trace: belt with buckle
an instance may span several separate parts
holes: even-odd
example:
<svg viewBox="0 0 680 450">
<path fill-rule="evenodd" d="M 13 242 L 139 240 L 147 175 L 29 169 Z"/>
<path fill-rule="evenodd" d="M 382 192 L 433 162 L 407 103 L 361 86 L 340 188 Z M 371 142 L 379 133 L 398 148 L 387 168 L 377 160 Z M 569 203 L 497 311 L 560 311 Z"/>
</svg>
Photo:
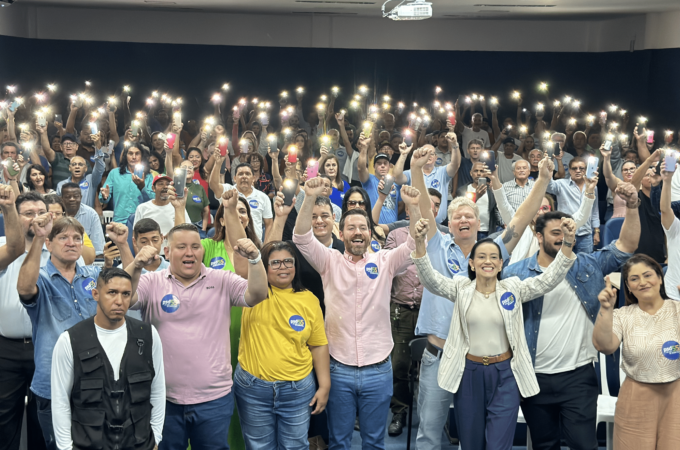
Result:
<svg viewBox="0 0 680 450">
<path fill-rule="evenodd" d="M 426 344 L 426 348 L 431 354 L 439 359 L 441 359 L 443 352 L 443 350 L 435 346 L 428 341 Z"/>
<path fill-rule="evenodd" d="M 494 364 L 502 362 L 512 358 L 513 355 L 512 350 L 509 350 L 504 353 L 499 355 L 493 356 L 485 356 L 481 357 L 472 355 L 468 353 L 466 356 L 466 359 L 479 363 L 486 365 Z"/>
</svg>

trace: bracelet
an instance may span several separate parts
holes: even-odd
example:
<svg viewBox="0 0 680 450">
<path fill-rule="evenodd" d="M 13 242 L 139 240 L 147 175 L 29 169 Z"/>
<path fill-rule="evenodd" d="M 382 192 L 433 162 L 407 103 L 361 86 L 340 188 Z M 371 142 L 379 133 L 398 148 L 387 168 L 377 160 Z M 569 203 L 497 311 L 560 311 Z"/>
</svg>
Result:
<svg viewBox="0 0 680 450">
<path fill-rule="evenodd" d="M 258 264 L 261 260 L 261 254 L 258 250 L 258 254 L 256 258 L 254 259 L 250 259 L 248 260 L 250 264 L 254 265 Z"/>
<path fill-rule="evenodd" d="M 569 242 L 563 241 L 563 244 L 562 245 L 567 247 L 570 248 L 573 246 L 573 242 Z"/>
<path fill-rule="evenodd" d="M 634 205 L 630 206 L 627 203 L 626 206 L 627 208 L 632 209 L 636 209 L 640 206 L 641 202 L 641 198 L 638 197 L 637 201 Z"/>
<path fill-rule="evenodd" d="M 586 191 L 585 196 L 590 199 L 595 199 L 595 194 L 593 193 L 587 193 Z"/>
</svg>

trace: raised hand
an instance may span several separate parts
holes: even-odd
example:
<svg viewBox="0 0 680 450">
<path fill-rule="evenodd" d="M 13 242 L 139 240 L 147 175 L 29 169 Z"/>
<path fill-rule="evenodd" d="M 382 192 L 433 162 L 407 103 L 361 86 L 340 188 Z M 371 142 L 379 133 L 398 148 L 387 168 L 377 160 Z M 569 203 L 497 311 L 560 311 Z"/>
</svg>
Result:
<svg viewBox="0 0 680 450">
<path fill-rule="evenodd" d="M 433 149 L 424 147 L 422 148 L 416 149 L 411 158 L 411 165 L 416 167 L 421 168 L 426 164 L 432 153 L 434 153 Z"/>
<path fill-rule="evenodd" d="M 594 194 L 595 189 L 599 180 L 597 171 L 591 179 L 586 179 L 586 193 L 590 194 Z"/>
<path fill-rule="evenodd" d="M 47 237 L 51 231 L 53 224 L 53 217 L 51 211 L 46 213 L 42 214 L 33 219 L 30 226 L 32 227 L 35 237 L 42 238 L 47 238 Z"/>
<path fill-rule="evenodd" d="M 93 141 L 93 145 L 95 149 L 99 149 L 101 148 L 102 136 L 101 132 L 97 132 L 97 133 L 91 135 L 91 137 Z"/>
<path fill-rule="evenodd" d="M 606 310 L 610 310 L 614 308 L 617 300 L 617 289 L 612 286 L 609 276 L 606 276 L 605 279 L 606 284 L 605 288 L 599 293 L 598 297 L 601 307 Z"/>
<path fill-rule="evenodd" d="M 105 267 L 109 268 L 113 267 L 113 261 L 120 258 L 120 251 L 117 245 L 112 242 L 106 242 L 104 246 L 104 253 Z"/>
<path fill-rule="evenodd" d="M 251 240 L 246 238 L 241 238 L 243 239 L 239 239 L 234 247 L 234 251 L 243 257 L 251 260 L 257 258 L 259 251 L 255 244 Z"/>
<path fill-rule="evenodd" d="M 304 186 L 304 189 L 306 196 L 317 197 L 322 195 L 325 188 L 324 179 L 320 177 L 315 177 L 306 182 Z"/>
<path fill-rule="evenodd" d="M 672 179 L 675 172 L 671 172 L 666 170 L 666 168 L 665 159 L 661 161 L 661 177 L 664 182 L 668 182 Z M 677 167 L 677 162 L 676 165 Z"/>
<path fill-rule="evenodd" d="M 225 210 L 231 210 L 235 213 L 237 208 L 238 202 L 238 198 L 239 194 L 236 189 L 227 189 L 229 190 L 224 190 L 221 197 L 221 201 L 223 206 Z"/>
<path fill-rule="evenodd" d="M 576 225 L 574 220 L 570 218 L 562 218 L 560 226 L 563 233 L 563 240 L 569 243 L 574 243 L 575 241 Z"/>
<path fill-rule="evenodd" d="M 605 143 L 602 143 L 602 144 L 599 150 L 603 157 L 604 158 L 608 158 L 610 157 L 612 152 L 610 147 L 609 151 L 605 149 Z"/>
<path fill-rule="evenodd" d="M 477 200 L 481 198 L 487 191 L 487 184 L 478 184 L 477 188 L 476 189 L 476 198 Z"/>
<path fill-rule="evenodd" d="M 420 192 L 417 188 L 407 185 L 403 185 L 401 191 L 401 195 L 402 199 L 406 205 L 411 206 L 417 206 L 420 198 Z"/>
<path fill-rule="evenodd" d="M 110 189 L 109 185 L 105 185 L 100 191 L 101 194 L 104 200 L 108 200 L 110 193 Z"/>
<path fill-rule="evenodd" d="M 552 160 L 548 157 L 546 152 L 546 155 L 540 160 L 538 165 L 539 167 L 539 177 L 545 177 L 552 178 L 552 173 L 554 169 L 554 164 Z"/>
<path fill-rule="evenodd" d="M 271 147 L 271 146 L 268 145 L 268 154 L 272 160 L 272 162 L 278 162 L 279 155 L 279 151 L 278 147 L 275 147 L 273 151 Z"/>
<path fill-rule="evenodd" d="M 149 265 L 159 258 L 157 249 L 153 246 L 147 245 L 142 248 L 136 255 L 134 260 L 134 264 L 136 268 L 140 269 Z"/>
<path fill-rule="evenodd" d="M 362 132 L 359 137 L 357 144 L 358 150 L 361 152 L 367 150 L 370 139 L 365 136 L 363 132 Z"/>
<path fill-rule="evenodd" d="M 429 219 L 422 218 L 416 223 L 415 230 L 415 236 L 413 236 L 415 240 L 425 240 L 429 230 Z"/>
<path fill-rule="evenodd" d="M 109 238 L 117 245 L 128 245 L 127 241 L 128 237 L 128 227 L 123 224 L 115 222 L 112 222 L 106 225 L 106 233 Z"/>
<path fill-rule="evenodd" d="M 283 193 L 281 188 L 274 198 L 274 211 L 276 216 L 284 216 L 284 217 L 288 216 L 294 207 L 295 203 L 295 196 L 291 205 L 286 206 L 284 203 L 284 199 L 285 197 Z"/>
<path fill-rule="evenodd" d="M 458 146 L 457 137 L 455 133 L 456 132 L 449 131 L 446 135 L 445 137 L 449 144 L 452 148 L 457 148 Z M 449 123 L 451 122 L 446 121 Z"/>
<path fill-rule="evenodd" d="M 135 184 L 140 191 L 145 187 L 145 180 L 139 177 L 133 173 L 131 175 L 133 183 Z"/>
<path fill-rule="evenodd" d="M 0 207 L 10 207 L 15 204 L 15 200 L 16 200 L 15 196 L 14 191 L 10 185 L 0 185 Z"/>
<path fill-rule="evenodd" d="M 615 193 L 621 198 L 625 200 L 628 207 L 636 207 L 638 200 L 638 193 L 635 187 L 630 183 L 621 182 L 617 185 Z"/>
<path fill-rule="evenodd" d="M 405 142 L 401 142 L 403 143 L 399 144 L 399 151 L 401 155 L 408 155 L 412 149 L 413 148 L 413 144 L 412 143 L 409 147 Z"/>
<path fill-rule="evenodd" d="M 171 184 L 167 189 L 168 191 L 168 198 L 172 206 L 176 209 L 184 209 L 186 206 L 186 202 L 188 194 L 188 190 L 185 186 L 184 191 L 184 195 L 182 198 L 178 198 L 176 190 Z"/>
<path fill-rule="evenodd" d="M 378 191 L 378 196 L 381 201 L 385 201 L 384 200 L 387 196 L 387 194 L 383 193 L 382 190 L 384 189 L 385 185 L 385 180 L 383 179 L 381 180 L 380 180 L 377 187 Z"/>
</svg>

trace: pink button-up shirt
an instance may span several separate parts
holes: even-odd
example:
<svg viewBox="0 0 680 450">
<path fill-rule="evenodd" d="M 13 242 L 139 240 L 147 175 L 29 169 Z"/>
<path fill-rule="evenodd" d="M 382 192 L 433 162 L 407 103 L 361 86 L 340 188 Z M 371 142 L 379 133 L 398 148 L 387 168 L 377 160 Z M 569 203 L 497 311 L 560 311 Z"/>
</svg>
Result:
<svg viewBox="0 0 680 450">
<path fill-rule="evenodd" d="M 293 234 L 293 241 L 306 259 L 321 276 L 324 285 L 326 311 L 325 320 L 326 332 L 329 343 L 329 350 L 332 357 L 343 364 L 360 367 L 377 363 L 387 358 L 390 354 L 393 347 L 390 319 L 390 296 L 392 281 L 395 274 L 402 270 L 415 246 L 415 241 L 409 236 L 407 241 L 393 250 L 382 250 L 376 253 L 365 253 L 360 261 L 355 264 L 347 253 L 341 254 L 336 250 L 327 248 L 316 239 L 311 230 L 303 235 Z"/>
<path fill-rule="evenodd" d="M 155 326 L 162 340 L 165 371 L 167 399 L 173 403 L 185 405 L 203 403 L 223 397 L 232 390 L 232 373 L 230 349 L 230 306 L 246 306 L 244 295 L 247 288 L 247 281 L 232 272 L 201 267 L 201 273 L 198 279 L 186 287 L 171 274 L 169 269 L 142 274 L 137 290 L 138 302 L 130 309 L 141 310 L 143 320 Z"/>
<path fill-rule="evenodd" d="M 391 293 L 391 301 L 394 303 L 404 305 L 411 307 L 420 305 L 422 299 L 423 287 L 417 275 L 417 271 L 412 262 L 407 262 L 407 266 L 405 270 L 399 273 L 394 278 Z M 402 227 L 391 231 L 388 236 L 384 248 L 389 250 L 394 249 L 406 242 L 409 236 L 409 227 Z"/>
</svg>

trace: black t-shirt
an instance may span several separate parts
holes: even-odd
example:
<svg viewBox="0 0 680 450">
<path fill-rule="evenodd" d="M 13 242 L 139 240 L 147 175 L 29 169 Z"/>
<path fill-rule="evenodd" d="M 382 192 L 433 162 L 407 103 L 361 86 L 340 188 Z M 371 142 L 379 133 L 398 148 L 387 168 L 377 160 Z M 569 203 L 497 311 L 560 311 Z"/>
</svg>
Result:
<svg viewBox="0 0 680 450">
<path fill-rule="evenodd" d="M 639 207 L 639 214 L 641 225 L 641 232 L 638 247 L 634 254 L 642 253 L 651 257 L 660 264 L 665 264 L 665 234 L 662 227 L 660 214 L 652 205 L 650 198 L 640 190 L 638 193 L 641 203 Z"/>
<path fill-rule="evenodd" d="M 294 248 L 296 253 L 295 257 L 300 261 L 300 275 L 304 286 L 319 299 L 322 312 L 325 317 L 325 308 L 323 284 L 321 277 L 319 274 L 311 265 L 300 252 L 292 240 L 286 241 Z M 334 236 L 333 237 L 333 241 L 332 248 L 344 255 L 345 248 L 344 243 Z"/>
</svg>

